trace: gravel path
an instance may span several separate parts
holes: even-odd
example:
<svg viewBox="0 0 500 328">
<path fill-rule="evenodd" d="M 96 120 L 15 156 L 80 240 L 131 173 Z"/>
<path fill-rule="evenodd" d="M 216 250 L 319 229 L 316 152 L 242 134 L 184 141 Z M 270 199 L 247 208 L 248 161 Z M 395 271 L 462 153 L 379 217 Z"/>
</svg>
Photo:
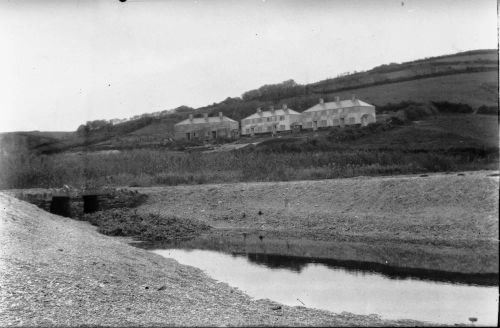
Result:
<svg viewBox="0 0 500 328">
<path fill-rule="evenodd" d="M 337 314 L 300 307 L 283 307 L 279 310 L 271 309 L 275 304 L 266 300 L 253 300 L 240 291 L 210 278 L 199 270 L 128 245 L 118 239 L 98 234 L 93 227 L 85 223 L 49 214 L 32 205 L 0 192 L 0 326 L 98 325 L 117 326 L 193 325 L 200 326 L 251 325 L 301 325 L 327 326 L 422 325 L 415 321 L 383 321 L 377 315 L 361 316 L 347 313 Z"/>
</svg>

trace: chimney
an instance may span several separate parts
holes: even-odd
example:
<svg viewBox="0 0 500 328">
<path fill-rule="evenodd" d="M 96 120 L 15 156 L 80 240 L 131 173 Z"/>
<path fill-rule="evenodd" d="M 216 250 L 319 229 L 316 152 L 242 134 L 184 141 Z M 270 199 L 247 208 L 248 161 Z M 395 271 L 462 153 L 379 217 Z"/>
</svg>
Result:
<svg viewBox="0 0 500 328">
<path fill-rule="evenodd" d="M 340 102 L 340 98 L 341 97 L 337 96 L 336 95 L 335 100 L 338 104 Z"/>
<path fill-rule="evenodd" d="M 223 113 L 221 112 L 219 112 L 219 115 L 220 121 L 223 121 Z"/>
<path fill-rule="evenodd" d="M 270 110 L 273 115 L 275 114 L 275 111 L 274 106 L 270 106 Z"/>
<path fill-rule="evenodd" d="M 356 101 L 356 95 L 354 94 L 353 93 L 351 99 L 353 102 Z"/>
<path fill-rule="evenodd" d="M 205 122 L 208 122 L 208 113 L 204 113 L 204 118 Z"/>
<path fill-rule="evenodd" d="M 323 98 L 319 98 L 319 104 L 324 104 L 324 99 Z"/>
<path fill-rule="evenodd" d="M 262 113 L 262 111 L 260 107 L 258 109 L 257 107 L 257 112 L 260 116 Z"/>
<path fill-rule="evenodd" d="M 193 120 L 193 114 L 189 114 L 189 120 L 192 124 Z"/>
<path fill-rule="evenodd" d="M 287 104 L 283 104 L 282 107 L 283 110 L 287 110 Z"/>
</svg>

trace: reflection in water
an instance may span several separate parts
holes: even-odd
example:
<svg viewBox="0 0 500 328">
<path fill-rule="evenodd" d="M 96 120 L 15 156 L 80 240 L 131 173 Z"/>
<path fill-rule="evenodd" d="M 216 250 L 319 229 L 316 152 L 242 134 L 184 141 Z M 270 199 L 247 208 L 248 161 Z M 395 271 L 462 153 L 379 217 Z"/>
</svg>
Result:
<svg viewBox="0 0 500 328">
<path fill-rule="evenodd" d="M 497 274 L 467 274 L 434 270 L 411 268 L 397 267 L 371 262 L 366 262 L 320 258 L 304 257 L 262 253 L 248 253 L 246 254 L 236 254 L 234 255 L 246 256 L 250 262 L 251 262 L 271 268 L 282 268 L 291 270 L 299 273 L 311 263 L 318 263 L 333 268 L 340 268 L 352 272 L 358 273 L 369 272 L 381 274 L 391 279 L 414 279 L 466 284 L 470 285 L 491 286 L 498 286 L 499 278 Z"/>
<path fill-rule="evenodd" d="M 299 299 L 309 307 L 327 310 L 338 313 L 345 311 L 360 314 L 376 313 L 387 319 L 412 319 L 449 324 L 459 323 L 466 324 L 469 317 L 478 317 L 477 325 L 497 325 L 498 287 L 475 286 L 410 279 L 395 279 L 375 272 L 341 268 L 332 264 L 312 263 L 300 258 L 264 254 L 232 255 L 213 251 L 201 250 L 161 249 L 153 251 L 163 256 L 176 259 L 181 263 L 194 266 L 203 270 L 210 276 L 240 289 L 255 298 L 266 298 L 291 306 L 302 305 L 296 300 Z"/>
</svg>

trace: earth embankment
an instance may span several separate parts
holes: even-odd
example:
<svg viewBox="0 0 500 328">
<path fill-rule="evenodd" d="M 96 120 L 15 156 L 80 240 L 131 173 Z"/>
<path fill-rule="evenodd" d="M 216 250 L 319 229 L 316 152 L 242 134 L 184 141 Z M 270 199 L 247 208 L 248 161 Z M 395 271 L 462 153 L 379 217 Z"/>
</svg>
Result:
<svg viewBox="0 0 500 328">
<path fill-rule="evenodd" d="M 233 244 L 231 251 L 238 251 L 237 246 L 245 237 L 245 246 L 260 245 L 263 237 L 269 252 L 295 256 L 309 256 L 381 263 L 400 267 L 419 268 L 471 274 L 498 274 L 498 213 L 498 173 L 490 171 L 387 177 L 368 177 L 328 180 L 225 184 L 146 188 L 138 188 L 142 192 L 149 194 L 149 200 L 138 210 L 147 213 L 161 213 L 201 221 L 215 228 L 203 241 L 209 249 L 213 238 L 219 245 L 219 239 L 224 239 Z M 289 251 L 290 244 L 298 246 Z"/>
<path fill-rule="evenodd" d="M 99 234 L 87 223 L 50 214 L 32 205 L 0 192 L 0 326 L 75 326 L 79 325 L 120 326 L 151 326 L 180 325 L 186 326 L 261 325 L 326 326 L 421 325 L 422 323 L 408 320 L 384 321 L 376 315 L 360 316 L 347 313 L 338 314 L 301 307 L 282 306 L 277 312 L 277 305 L 265 300 L 254 300 L 238 290 L 210 278 L 199 270 L 131 246 L 115 238 Z"/>
</svg>

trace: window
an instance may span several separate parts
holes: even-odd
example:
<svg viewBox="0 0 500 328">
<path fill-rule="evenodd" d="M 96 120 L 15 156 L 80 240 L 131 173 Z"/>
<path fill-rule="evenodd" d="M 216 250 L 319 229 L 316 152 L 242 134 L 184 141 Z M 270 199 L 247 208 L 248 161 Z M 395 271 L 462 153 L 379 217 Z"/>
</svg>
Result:
<svg viewBox="0 0 500 328">
<path fill-rule="evenodd" d="M 273 116 L 273 121 L 277 121 L 278 119 L 278 117 L 277 116 Z"/>
<path fill-rule="evenodd" d="M 273 117 L 268 117 L 267 120 L 267 122 L 271 122 L 272 118 Z"/>
<path fill-rule="evenodd" d="M 339 119 L 333 119 L 333 124 L 334 126 L 339 125 Z"/>
<path fill-rule="evenodd" d="M 257 132 L 262 132 L 262 127 L 260 126 L 258 127 L 257 128 Z"/>
<path fill-rule="evenodd" d="M 285 130 L 285 125 L 279 125 L 279 130 L 281 131 Z"/>
<path fill-rule="evenodd" d="M 249 134 L 250 133 L 250 129 L 248 128 L 246 128 L 246 133 Z"/>
<path fill-rule="evenodd" d="M 327 115 L 327 110 L 323 110 L 321 113 L 321 115 Z"/>
<path fill-rule="evenodd" d="M 272 126 L 267 126 L 267 130 L 268 132 L 272 132 Z"/>
<path fill-rule="evenodd" d="M 257 121 L 258 123 L 262 123 L 262 118 L 258 118 Z"/>
<path fill-rule="evenodd" d="M 355 123 L 355 119 L 356 118 L 353 117 L 349 118 L 349 122 L 350 124 L 354 124 Z"/>
<path fill-rule="evenodd" d="M 281 121 L 285 120 L 285 116 L 281 115 L 283 116 L 280 116 L 280 121 Z"/>
<path fill-rule="evenodd" d="M 319 126 L 324 127 L 328 126 L 327 125 L 327 121 L 326 120 L 322 120 L 319 122 Z"/>
</svg>

